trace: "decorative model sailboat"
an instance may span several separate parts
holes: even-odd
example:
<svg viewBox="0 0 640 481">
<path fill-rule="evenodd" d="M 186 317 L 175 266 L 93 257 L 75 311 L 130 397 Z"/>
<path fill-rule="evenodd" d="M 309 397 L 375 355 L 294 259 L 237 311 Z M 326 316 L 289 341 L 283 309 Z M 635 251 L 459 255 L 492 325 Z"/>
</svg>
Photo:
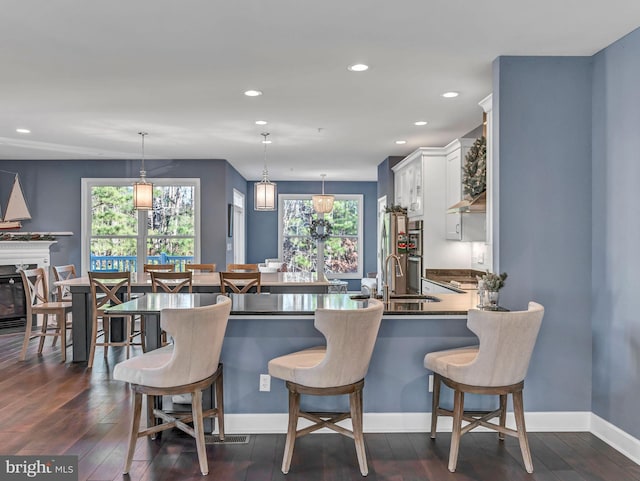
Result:
<svg viewBox="0 0 640 481">
<path fill-rule="evenodd" d="M 15 177 L 6 207 L 4 211 L 4 216 L 0 211 L 0 230 L 18 229 L 22 227 L 21 220 L 27 220 L 32 219 L 26 203 L 21 187 L 18 175 L 16 172 Z"/>
</svg>

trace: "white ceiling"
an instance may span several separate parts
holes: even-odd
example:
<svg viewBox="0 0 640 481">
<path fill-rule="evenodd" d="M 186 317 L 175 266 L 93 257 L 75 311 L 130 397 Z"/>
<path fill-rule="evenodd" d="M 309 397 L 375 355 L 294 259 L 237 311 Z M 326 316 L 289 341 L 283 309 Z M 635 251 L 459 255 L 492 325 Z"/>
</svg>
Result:
<svg viewBox="0 0 640 481">
<path fill-rule="evenodd" d="M 139 159 L 141 155 L 140 129 L 149 132 L 145 146 L 146 158 L 227 159 L 247 180 L 261 177 L 263 154 L 261 131 L 271 132 L 267 154 L 271 180 L 319 180 L 322 172 L 329 180 L 375 180 L 377 164 L 390 155 L 405 156 L 421 146 L 441 146 L 481 125 L 482 111 L 477 103 L 491 93 L 491 63 L 498 55 L 592 55 L 640 25 L 640 2 L 633 0 L 539 0 L 535 2 L 488 0 L 477 2 L 458 0 L 328 0 L 313 2 L 305 0 L 0 0 L 0 159 Z M 352 73 L 346 66 L 361 62 L 371 66 L 368 72 Z M 265 95 L 251 99 L 242 94 L 247 89 L 261 89 Z M 440 94 L 450 90 L 460 91 L 458 99 L 443 99 Z M 424 128 L 412 125 L 418 119 L 430 122 Z M 270 122 L 265 128 L 253 124 L 261 118 Z M 19 127 L 31 129 L 31 134 L 16 134 Z M 408 141 L 404 146 L 393 143 L 399 139 Z"/>
</svg>

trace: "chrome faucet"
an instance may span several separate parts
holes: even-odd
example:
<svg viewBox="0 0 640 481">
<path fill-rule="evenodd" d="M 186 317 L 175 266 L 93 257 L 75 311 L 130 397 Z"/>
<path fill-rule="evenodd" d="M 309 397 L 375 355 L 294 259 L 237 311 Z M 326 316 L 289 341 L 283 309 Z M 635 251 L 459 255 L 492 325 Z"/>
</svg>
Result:
<svg viewBox="0 0 640 481">
<path fill-rule="evenodd" d="M 402 278 L 403 274 L 402 269 L 399 257 L 394 254 L 389 254 L 385 259 L 383 267 L 384 284 L 383 285 L 383 302 L 389 302 L 389 288 L 388 274 L 389 261 L 394 258 L 396 262 L 396 275 Z"/>
</svg>

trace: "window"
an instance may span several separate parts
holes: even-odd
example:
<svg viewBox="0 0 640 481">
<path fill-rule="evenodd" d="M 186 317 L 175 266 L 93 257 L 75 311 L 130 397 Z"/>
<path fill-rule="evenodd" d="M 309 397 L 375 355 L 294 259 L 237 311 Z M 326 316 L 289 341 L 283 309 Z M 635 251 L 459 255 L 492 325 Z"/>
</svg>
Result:
<svg viewBox="0 0 640 481">
<path fill-rule="evenodd" d="M 199 232 L 199 179 L 149 179 L 154 185 L 154 209 L 149 211 L 136 211 L 133 207 L 133 179 L 82 179 L 82 252 L 83 272 L 90 270 L 118 270 L 139 271 L 143 263 L 174 263 L 180 271 L 185 262 L 196 262 L 200 259 Z"/>
<path fill-rule="evenodd" d="M 333 211 L 323 217 L 332 225 L 331 234 L 324 244 L 324 256 L 325 272 L 328 277 L 339 278 L 361 278 L 363 272 L 362 214 L 363 195 L 336 195 Z M 317 248 L 318 242 L 311 237 L 311 222 L 319 217 L 313 210 L 310 195 L 296 195 L 280 194 L 279 199 L 279 235 L 280 257 L 287 265 L 288 271 L 301 272 L 315 272 L 317 263 Z"/>
</svg>

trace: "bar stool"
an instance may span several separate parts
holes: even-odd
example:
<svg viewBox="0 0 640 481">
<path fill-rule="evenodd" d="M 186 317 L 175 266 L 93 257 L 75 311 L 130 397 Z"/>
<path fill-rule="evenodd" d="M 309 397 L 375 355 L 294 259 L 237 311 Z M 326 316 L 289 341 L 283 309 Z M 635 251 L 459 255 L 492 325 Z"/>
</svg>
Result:
<svg viewBox="0 0 640 481">
<path fill-rule="evenodd" d="M 453 425 L 448 468 L 452 473 L 456 470 L 457 460 L 461 436 L 476 427 L 480 426 L 498 431 L 500 440 L 504 439 L 505 434 L 518 437 L 521 451 L 527 472 L 532 474 L 533 468 L 525 424 L 522 392 L 526 374 L 544 313 L 544 306 L 530 301 L 527 311 L 508 312 L 484 311 L 473 309 L 468 312 L 467 327 L 479 337 L 479 345 L 428 353 L 424 359 L 424 367 L 434 372 L 431 426 L 431 438 L 436 439 L 437 416 L 453 416 Z M 499 395 L 499 408 L 490 412 L 464 412 L 464 393 Z M 439 402 L 441 382 L 455 391 L 453 411 L 441 408 Z M 507 394 L 512 394 L 516 427 L 516 431 L 506 427 Z M 499 425 L 488 421 L 499 416 Z M 462 420 L 469 423 L 462 428 Z"/>
<path fill-rule="evenodd" d="M 232 301 L 224 296 L 218 296 L 216 305 L 186 309 L 164 309 L 161 313 L 161 327 L 172 335 L 175 343 L 124 361 L 116 365 L 113 372 L 114 379 L 129 383 L 134 394 L 131 427 L 127 453 L 123 473 L 129 473 L 138 437 L 153 436 L 159 432 L 176 427 L 195 438 L 200 468 L 203 475 L 207 474 L 208 470 L 203 421 L 204 417 L 218 417 L 220 438 L 224 440 L 223 405 L 223 368 L 219 361 Z M 168 412 L 153 408 L 155 396 L 188 394 L 192 397 L 192 414 Z M 216 383 L 216 408 L 202 412 L 202 390 Z M 143 395 L 147 395 L 147 428 L 140 431 L 140 422 Z M 165 421 L 157 426 L 156 419 Z M 191 421 L 194 427 L 188 426 Z"/>
<path fill-rule="evenodd" d="M 365 308 L 353 310 L 316 309 L 314 326 L 326 337 L 326 345 L 307 349 L 273 359 L 268 364 L 268 371 L 271 376 L 284 380 L 289 393 L 289 421 L 281 471 L 286 475 L 289 470 L 296 438 L 326 427 L 346 436 L 354 439 L 359 466 L 362 475 L 366 476 L 368 472 L 363 433 L 363 403 L 362 392 L 383 312 L 383 303 L 377 300 L 369 299 Z M 313 413 L 300 410 L 300 394 L 322 396 L 349 395 L 350 409 L 349 413 Z M 315 424 L 300 430 L 296 430 L 299 416 L 311 421 Z M 348 418 L 352 420 L 353 432 L 336 424 L 336 423 Z"/>
</svg>

